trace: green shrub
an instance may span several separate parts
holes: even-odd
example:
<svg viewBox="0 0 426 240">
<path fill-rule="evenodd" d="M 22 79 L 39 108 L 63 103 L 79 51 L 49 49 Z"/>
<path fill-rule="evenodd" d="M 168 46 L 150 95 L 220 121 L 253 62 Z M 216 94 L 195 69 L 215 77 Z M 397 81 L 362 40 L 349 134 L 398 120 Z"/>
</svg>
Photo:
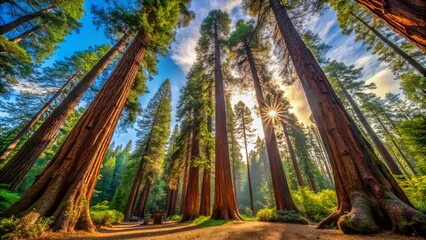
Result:
<svg viewBox="0 0 426 240">
<path fill-rule="evenodd" d="M 307 220 L 297 212 L 295 211 L 291 211 L 279 210 L 268 208 L 264 208 L 266 209 L 260 209 L 255 217 L 260 221 L 278 222 L 293 223 L 308 224 Z"/>
<path fill-rule="evenodd" d="M 7 189 L 3 188 L 4 186 L 0 185 L 0 212 L 2 212 L 5 210 L 14 203 L 20 198 L 19 194 L 13 192 Z"/>
<path fill-rule="evenodd" d="M 171 221 L 178 221 L 182 219 L 182 216 L 180 215 L 172 215 L 170 218 Z"/>
<path fill-rule="evenodd" d="M 333 212 L 334 212 L 337 206 L 337 197 L 335 191 L 326 189 L 316 193 L 305 187 L 292 191 L 292 196 L 295 203 L 297 207 L 301 214 L 307 218 L 312 221 L 318 222 L 322 220 Z"/>
<path fill-rule="evenodd" d="M 124 214 L 116 210 L 109 209 L 108 201 L 104 201 L 100 203 L 95 205 L 90 208 L 91 217 L 94 224 L 101 225 L 107 225 L 118 224 L 122 222 L 124 218 Z"/>
<path fill-rule="evenodd" d="M 424 213 L 426 213 L 426 176 L 422 176 L 418 177 L 414 177 L 410 179 L 406 178 L 408 179 L 398 181 L 401 187 L 409 199 L 416 209 Z"/>
<path fill-rule="evenodd" d="M 210 219 L 210 216 L 201 216 L 197 218 L 192 222 L 198 226 L 203 227 L 216 226 L 220 226 L 225 224 L 229 222 L 226 220 L 218 220 Z"/>
<path fill-rule="evenodd" d="M 23 221 L 20 219 L 13 216 L 8 218 L 2 218 L 0 221 L 0 231 L 1 239 L 8 239 L 12 240 L 19 239 L 36 239 L 40 237 L 41 233 L 47 230 L 53 221 L 53 217 L 47 218 L 43 217 L 38 219 L 35 224 L 31 224 L 27 221 Z"/>
</svg>

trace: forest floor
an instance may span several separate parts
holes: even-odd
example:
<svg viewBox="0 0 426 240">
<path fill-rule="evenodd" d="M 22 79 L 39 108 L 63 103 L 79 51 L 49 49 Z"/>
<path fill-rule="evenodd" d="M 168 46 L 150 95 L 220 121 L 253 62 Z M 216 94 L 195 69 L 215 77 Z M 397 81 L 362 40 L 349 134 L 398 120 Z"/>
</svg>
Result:
<svg viewBox="0 0 426 240">
<path fill-rule="evenodd" d="M 373 235 L 344 235 L 341 231 L 332 229 L 324 230 L 317 230 L 314 225 L 304 225 L 277 223 L 250 221 L 243 222 L 229 222 L 221 226 L 203 227 L 188 223 L 168 222 L 162 225 L 140 225 L 140 223 L 126 223 L 109 227 L 102 227 L 98 233 L 90 233 L 76 232 L 71 234 L 51 233 L 45 233 L 42 239 L 138 239 L 161 240 L 171 240 L 198 239 L 203 240 L 207 239 L 222 240 L 274 240 L 278 239 L 293 240 L 318 239 L 325 240 L 335 239 L 342 240 L 400 240 L 405 239 L 413 240 L 422 239 L 418 237 L 409 237 L 389 232 L 384 232 Z"/>
</svg>

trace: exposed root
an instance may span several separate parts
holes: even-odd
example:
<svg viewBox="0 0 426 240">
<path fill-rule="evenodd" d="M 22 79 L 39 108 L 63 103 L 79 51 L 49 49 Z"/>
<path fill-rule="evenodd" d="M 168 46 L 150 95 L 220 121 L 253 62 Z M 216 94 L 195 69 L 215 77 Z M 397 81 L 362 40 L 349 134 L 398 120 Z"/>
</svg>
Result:
<svg viewBox="0 0 426 240">
<path fill-rule="evenodd" d="M 373 216 L 370 202 L 365 196 L 359 195 L 358 194 L 353 197 L 352 206 L 351 212 L 347 214 L 340 217 L 337 224 L 340 229 L 346 234 L 370 234 L 378 232 L 380 230 L 374 220 L 372 216 Z"/>
<path fill-rule="evenodd" d="M 337 223 L 340 217 L 344 214 L 341 210 L 337 210 L 321 221 L 317 227 L 317 229 L 323 229 L 330 228 L 327 226 L 337 226 Z"/>
</svg>

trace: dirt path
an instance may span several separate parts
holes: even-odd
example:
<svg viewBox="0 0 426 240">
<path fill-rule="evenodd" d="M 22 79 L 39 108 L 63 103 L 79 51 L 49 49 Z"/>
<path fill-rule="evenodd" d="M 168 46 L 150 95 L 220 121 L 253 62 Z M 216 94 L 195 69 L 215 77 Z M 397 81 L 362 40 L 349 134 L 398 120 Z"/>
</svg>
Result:
<svg viewBox="0 0 426 240">
<path fill-rule="evenodd" d="M 347 240 L 371 240 L 375 239 L 392 240 L 400 240 L 404 239 L 415 240 L 420 240 L 421 238 L 403 236 L 386 232 L 374 235 L 363 236 L 361 235 L 343 235 L 341 231 L 337 230 L 318 230 L 312 225 L 302 225 L 261 222 L 248 221 L 244 222 L 230 222 L 224 225 L 212 227 L 200 227 L 193 224 L 182 224 L 175 222 L 171 222 L 161 225 L 141 225 L 137 223 L 128 223 L 101 229 L 99 233 L 90 234 L 78 232 L 71 235 L 69 234 L 52 233 L 45 235 L 43 239 L 138 239 L 161 240 L 174 240 L 197 239 L 204 240 L 208 239 L 221 240 L 274 240 L 278 239 L 293 240 L 315 239 L 328 240 L 332 239 Z"/>
</svg>

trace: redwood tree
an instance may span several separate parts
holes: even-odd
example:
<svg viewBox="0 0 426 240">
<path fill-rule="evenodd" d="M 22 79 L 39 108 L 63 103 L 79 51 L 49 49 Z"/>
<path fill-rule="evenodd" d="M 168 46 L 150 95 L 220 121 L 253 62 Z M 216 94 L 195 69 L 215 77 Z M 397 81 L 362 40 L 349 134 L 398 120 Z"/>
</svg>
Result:
<svg viewBox="0 0 426 240">
<path fill-rule="evenodd" d="M 136 10 L 140 23 L 139 30 L 127 50 L 111 75 L 88 109 L 76 125 L 57 153 L 36 181 L 21 199 L 4 212 L 1 216 L 8 216 L 15 215 L 33 225 L 41 217 L 54 216 L 54 221 L 50 228 L 56 230 L 71 231 L 77 228 L 87 230 L 96 230 L 91 220 L 88 206 L 97 180 L 100 167 L 105 155 L 119 117 L 136 76 L 146 54 L 165 53 L 167 46 L 174 36 L 174 29 L 180 20 L 188 20 L 188 18 L 182 18 L 181 13 L 187 14 L 189 1 L 172 0 L 174 1 L 143 1 L 141 10 Z"/>
<path fill-rule="evenodd" d="M 215 183 L 214 202 L 211 219 L 228 219 L 243 220 L 238 211 L 234 192 L 231 174 L 229 150 L 227 132 L 226 110 L 224 86 L 221 58 L 221 41 L 229 32 L 230 19 L 227 13 L 220 10 L 212 10 L 202 23 L 201 28 L 202 39 L 207 39 L 204 46 L 206 50 L 212 49 L 214 62 L 215 99 L 215 122 L 216 126 L 215 133 Z"/>
<path fill-rule="evenodd" d="M 251 1 L 246 5 L 255 13 L 259 10 L 271 9 L 279 30 L 290 55 L 295 69 L 304 89 L 316 123 L 330 159 L 338 197 L 338 207 L 336 211 L 320 223 L 320 227 L 337 222 L 341 230 L 345 233 L 370 233 L 375 232 L 380 228 L 389 228 L 406 234 L 415 233 L 426 236 L 426 216 L 413 208 L 410 202 L 384 164 L 380 162 L 369 143 L 361 134 L 337 97 L 317 62 L 300 37 L 289 16 L 286 9 L 279 0 L 264 1 L 261 9 Z"/>
</svg>

